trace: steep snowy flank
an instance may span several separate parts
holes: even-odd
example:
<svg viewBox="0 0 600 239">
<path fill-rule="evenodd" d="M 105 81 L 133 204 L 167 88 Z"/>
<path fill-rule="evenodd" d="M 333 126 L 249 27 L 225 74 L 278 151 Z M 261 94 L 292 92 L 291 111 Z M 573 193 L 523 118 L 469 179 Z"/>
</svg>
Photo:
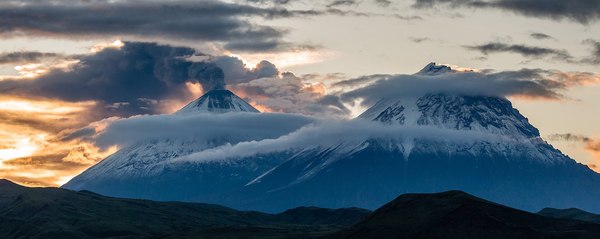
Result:
<svg viewBox="0 0 600 239">
<path fill-rule="evenodd" d="M 198 99 L 193 101 L 175 113 L 178 114 L 199 113 L 197 112 L 205 113 L 209 112 L 214 113 L 237 112 L 259 112 L 259 111 L 239 97 L 228 90 L 222 89 L 215 89 L 208 92 Z"/>
<path fill-rule="evenodd" d="M 475 96 L 466 96 L 443 94 L 428 94 L 417 99 L 401 97 L 381 100 L 358 117 L 364 119 L 382 122 L 388 124 L 437 126 L 443 128 L 461 130 L 468 130 L 483 131 L 500 135 L 523 136 L 529 138 L 536 138 L 540 136 L 538 130 L 530 124 L 526 118 L 520 114 L 518 110 L 514 109 L 510 101 L 497 97 Z"/>
</svg>

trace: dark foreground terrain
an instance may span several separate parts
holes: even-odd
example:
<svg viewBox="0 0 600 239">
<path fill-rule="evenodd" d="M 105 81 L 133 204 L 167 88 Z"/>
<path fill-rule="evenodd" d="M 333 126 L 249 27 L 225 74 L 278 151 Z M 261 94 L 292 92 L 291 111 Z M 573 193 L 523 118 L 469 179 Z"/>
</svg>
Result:
<svg viewBox="0 0 600 239">
<path fill-rule="evenodd" d="M 373 212 L 370 216 L 352 227 L 336 234 L 333 238 L 450 238 L 454 239 L 475 238 L 495 239 L 518 238 L 600 238 L 600 224 L 575 220 L 551 218 L 511 208 L 478 198 L 460 191 L 451 191 L 435 194 L 406 194 L 401 196 Z"/>
<path fill-rule="evenodd" d="M 143 200 L 111 198 L 88 192 L 77 192 L 54 188 L 29 188 L 20 186 L 6 180 L 0 180 L 0 238 L 462 238 L 504 238 L 600 238 L 600 224 L 594 223 L 596 215 L 577 210 L 546 209 L 536 214 L 518 210 L 483 200 L 460 191 L 454 191 L 432 194 L 405 194 L 373 212 L 357 208 L 339 209 L 335 210 L 310 207 L 295 208 L 278 214 L 239 211 L 221 206 L 208 204 L 169 202 L 159 202 Z"/>
<path fill-rule="evenodd" d="M 111 198 L 88 192 L 77 192 L 55 188 L 28 188 L 17 185 L 9 181 L 0 179 L 0 238 L 163 238 L 300 238 L 321 236 L 334 232 L 354 224 L 367 215 L 370 211 L 353 208 L 336 210 L 316 208 L 295 208 L 279 214 L 270 214 L 255 212 L 243 212 L 216 205 L 192 203 L 166 202 Z"/>
<path fill-rule="evenodd" d="M 576 208 L 560 209 L 546 208 L 537 213 L 537 214 L 548 217 L 557 218 L 570 219 L 591 222 L 596 223 L 600 223 L 600 215 L 595 214 L 584 211 Z"/>
</svg>

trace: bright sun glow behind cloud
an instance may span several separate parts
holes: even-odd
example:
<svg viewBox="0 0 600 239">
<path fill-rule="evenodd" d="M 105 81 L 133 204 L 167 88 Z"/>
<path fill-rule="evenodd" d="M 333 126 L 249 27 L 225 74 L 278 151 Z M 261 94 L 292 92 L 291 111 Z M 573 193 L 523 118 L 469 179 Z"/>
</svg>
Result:
<svg viewBox="0 0 600 239">
<path fill-rule="evenodd" d="M 115 40 L 114 42 L 106 43 L 100 43 L 95 45 L 90 48 L 90 52 L 94 53 L 102 51 L 103 49 L 110 48 L 120 48 L 125 45 L 124 44 L 121 40 Z"/>
<path fill-rule="evenodd" d="M 84 106 L 88 106 L 93 103 L 79 104 L 69 104 L 71 105 L 63 104 L 59 104 L 50 102 L 34 101 L 23 100 L 13 99 L 8 100 L 0 100 L 0 110 L 11 111 L 16 111 L 36 113 L 43 113 L 45 112 L 53 114 L 62 114 L 80 111 L 84 109 Z"/>
<path fill-rule="evenodd" d="M 19 140 L 18 140 L 14 146 L 15 147 L 4 149 L 0 149 L 0 164 L 2 160 L 6 160 L 23 157 L 30 156 L 38 149 L 38 146 L 33 143 L 29 138 L 23 138 Z"/>
<path fill-rule="evenodd" d="M 259 62 L 263 60 L 267 60 L 283 70 L 290 67 L 295 66 L 312 64 L 322 62 L 333 57 L 334 55 L 333 53 L 328 51 L 312 50 L 295 50 L 295 51 L 272 53 L 239 54 L 227 53 L 227 55 L 241 59 L 248 67 L 252 67 L 256 66 Z"/>
</svg>

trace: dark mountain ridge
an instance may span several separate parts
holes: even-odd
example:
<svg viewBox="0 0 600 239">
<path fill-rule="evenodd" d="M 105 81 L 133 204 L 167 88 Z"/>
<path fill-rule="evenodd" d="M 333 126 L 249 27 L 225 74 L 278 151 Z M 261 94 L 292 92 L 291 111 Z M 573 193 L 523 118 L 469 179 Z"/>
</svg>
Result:
<svg viewBox="0 0 600 239">
<path fill-rule="evenodd" d="M 550 208 L 545 208 L 540 211 L 537 214 L 548 217 L 568 219 L 577 220 L 595 223 L 600 223 L 600 215 L 591 213 L 575 208 L 560 209 Z"/>
<path fill-rule="evenodd" d="M 248 211 L 239 211 L 218 205 L 174 202 L 157 202 L 145 200 L 123 199 L 102 196 L 88 191 L 77 192 L 56 188 L 29 188 L 17 185 L 7 180 L 0 180 L 0 238 L 156 238 L 238 238 L 242 236 L 246 238 L 303 238 L 327 234 L 351 225 L 367 215 L 370 211 L 355 208 L 345 209 L 326 209 L 300 208 L 292 209 L 280 214 L 270 214 Z"/>
<path fill-rule="evenodd" d="M 249 211 L 239 211 L 218 205 L 174 202 L 161 202 L 107 197 L 86 191 L 78 192 L 55 188 L 26 188 L 4 180 L 0 180 L 0 238 L 196 238 L 356 238 L 481 239 L 542 238 L 547 239 L 578 238 L 582 239 L 600 238 L 600 224 L 575 220 L 551 218 L 511 208 L 475 197 L 461 191 L 452 191 L 430 194 L 408 194 L 402 195 L 373 212 L 358 208 L 330 209 L 311 207 L 299 207 L 277 214 L 271 214 Z"/>
<path fill-rule="evenodd" d="M 460 191 L 450 191 L 442 193 L 426 194 L 403 194 L 391 202 L 378 209 L 365 219 L 351 228 L 338 233 L 333 237 L 338 238 L 411 238 L 427 239 L 442 238 L 448 239 L 481 238 L 492 239 L 521 238 L 526 239 L 547 238 L 600 238 L 600 225 L 591 223 L 565 219 L 550 218 L 511 208 L 481 199 Z"/>
</svg>

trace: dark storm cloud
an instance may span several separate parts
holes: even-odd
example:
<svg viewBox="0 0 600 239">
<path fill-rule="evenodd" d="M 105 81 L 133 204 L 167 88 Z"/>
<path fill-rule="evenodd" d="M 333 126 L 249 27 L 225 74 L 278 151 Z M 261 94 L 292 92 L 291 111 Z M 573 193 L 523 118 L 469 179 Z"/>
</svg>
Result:
<svg viewBox="0 0 600 239">
<path fill-rule="evenodd" d="M 543 47 L 532 46 L 520 44 L 509 44 L 498 42 L 492 42 L 484 44 L 469 46 L 465 46 L 466 49 L 478 51 L 485 55 L 496 53 L 514 53 L 519 54 L 525 57 L 532 58 L 540 58 L 549 57 L 553 59 L 565 61 L 572 61 L 572 56 L 565 50 L 556 49 Z"/>
<path fill-rule="evenodd" d="M 93 2 L 73 1 L 69 4 L 55 4 L 51 2 L 21 1 L 0 3 L 0 33 L 3 37 L 22 36 L 48 36 L 70 38 L 107 36 L 105 35 L 124 36 L 155 37 L 163 38 L 223 42 L 227 48 L 234 50 L 255 51 L 275 50 L 284 47 L 289 47 L 289 43 L 281 41 L 285 30 L 252 23 L 244 17 L 260 17 L 268 19 L 272 18 L 321 15 L 329 13 L 316 11 L 293 11 L 282 8 L 260 8 L 247 5 L 231 4 L 215 1 L 202 1 L 198 2 L 182 1 L 161 2 L 157 1 L 123 1 L 113 2 L 99 1 Z"/>
<path fill-rule="evenodd" d="M 266 19 L 321 16 L 326 15 L 351 16 L 369 16 L 370 14 L 352 11 L 347 11 L 331 8 L 323 10 L 290 10 L 278 5 L 286 5 L 290 1 L 280 0 L 274 1 L 276 6 L 268 7 L 229 3 L 218 1 L 186 1 L 182 0 L 170 1 L 72 1 L 63 2 L 23 1 L 11 1 L 0 3 L 0 36 L 5 38 L 18 36 L 35 37 L 81 38 L 115 36 L 131 36 L 136 37 L 215 42 L 222 43 L 226 49 L 241 51 L 273 51 L 294 49 L 301 46 L 282 40 L 288 30 L 253 23 L 249 18 L 254 17 Z M 257 5 L 267 1 L 257 0 L 253 2 Z"/>
<path fill-rule="evenodd" d="M 204 91 L 212 89 L 224 89 L 226 85 L 251 103 L 255 103 L 277 112 L 300 113 L 311 115 L 328 115 L 337 116 L 349 114 L 349 110 L 331 97 L 326 97 L 324 86 L 296 76 L 290 73 L 280 73 L 278 67 L 267 61 L 262 61 L 254 66 L 247 66 L 239 58 L 227 56 L 213 56 L 205 55 L 187 47 L 175 47 L 153 43 L 125 42 L 121 48 L 106 48 L 99 52 L 80 57 L 80 61 L 68 69 L 60 69 L 56 68 L 45 74 L 30 80 L 17 79 L 0 81 L 0 92 L 5 95 L 28 98 L 53 99 L 71 102 L 94 101 L 95 105 L 85 106 L 93 108 L 85 111 L 85 122 L 91 122 L 113 116 L 124 117 L 140 114 L 150 114 L 163 113 L 170 103 L 188 100 L 194 96 L 190 90 L 190 83 L 199 83 Z M 11 115 L 0 120 L 22 125 L 26 125 L 45 130 L 64 129 L 64 124 L 49 124 L 44 121 L 32 120 L 26 117 L 15 117 Z M 186 59 L 202 58 L 202 62 L 191 62 Z M 72 121 L 72 116 L 65 116 L 65 121 Z M 79 122 L 84 120 L 81 115 Z"/>
<path fill-rule="evenodd" d="M 551 36 L 543 33 L 537 32 L 533 32 L 535 33 L 531 33 L 530 36 L 531 37 L 538 40 L 551 39 L 555 39 Z"/>
<path fill-rule="evenodd" d="M 452 7 L 467 7 L 479 9 L 495 8 L 508 11 L 525 16 L 530 17 L 542 18 L 555 20 L 568 19 L 583 24 L 594 22 L 600 19 L 600 1 L 594 0 L 415 0 L 414 7 L 421 8 L 426 8 L 442 4 L 446 4 Z"/>
<path fill-rule="evenodd" d="M 44 52 L 30 51 L 19 51 L 17 52 L 10 52 L 0 53 L 0 64 L 9 64 L 32 63 L 36 63 L 41 61 L 45 59 L 58 58 L 63 58 L 67 56 L 61 54 L 55 53 Z"/>
<path fill-rule="evenodd" d="M 224 73 L 218 66 L 209 62 L 189 62 L 182 58 L 197 54 L 193 49 L 184 47 L 174 47 L 152 43 L 144 43 L 126 42 L 121 49 L 107 48 L 97 53 L 79 58 L 80 62 L 68 70 L 56 69 L 33 80 L 10 80 L 0 81 L 0 91 L 4 94 L 28 97 L 41 97 L 50 98 L 73 102 L 86 101 L 98 101 L 100 110 L 113 112 L 109 114 L 122 116 L 145 113 L 155 113 L 154 109 L 148 105 L 149 101 L 143 99 L 160 100 L 171 97 L 181 98 L 189 93 L 185 86 L 185 82 L 199 82 L 205 90 L 224 87 Z"/>
</svg>

